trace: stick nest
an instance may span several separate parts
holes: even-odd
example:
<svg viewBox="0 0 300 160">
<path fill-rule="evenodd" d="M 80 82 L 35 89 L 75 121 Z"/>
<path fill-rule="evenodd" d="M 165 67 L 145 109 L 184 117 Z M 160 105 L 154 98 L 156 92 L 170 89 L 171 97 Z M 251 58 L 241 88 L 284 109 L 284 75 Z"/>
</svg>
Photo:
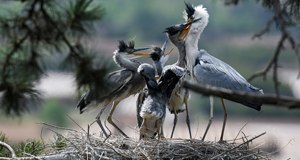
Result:
<svg viewBox="0 0 300 160">
<path fill-rule="evenodd" d="M 154 139 L 142 140 L 138 140 L 131 138 L 125 138 L 122 136 L 112 135 L 107 138 L 102 136 L 88 135 L 87 132 L 73 130 L 64 135 L 59 135 L 63 138 L 56 140 L 55 144 L 64 144 L 63 146 L 51 147 L 51 151 L 45 154 L 49 155 L 47 156 L 55 154 L 64 155 L 68 156 L 68 159 L 214 159 L 219 160 L 236 159 L 234 160 L 243 159 L 249 160 L 256 159 L 269 159 L 266 153 L 262 152 L 257 148 L 250 148 L 249 145 L 253 140 L 263 135 L 264 133 L 249 140 L 245 141 L 243 137 L 244 142 L 240 144 L 229 143 L 227 142 L 222 143 L 202 141 L 195 139 L 172 139 L 160 140 Z"/>
</svg>

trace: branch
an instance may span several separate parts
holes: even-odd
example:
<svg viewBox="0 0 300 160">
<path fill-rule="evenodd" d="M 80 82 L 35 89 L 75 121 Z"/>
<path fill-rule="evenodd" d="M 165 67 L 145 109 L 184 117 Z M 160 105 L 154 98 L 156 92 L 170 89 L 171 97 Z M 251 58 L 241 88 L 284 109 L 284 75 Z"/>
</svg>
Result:
<svg viewBox="0 0 300 160">
<path fill-rule="evenodd" d="M 267 23 L 266 27 L 261 31 L 259 32 L 254 34 L 251 39 L 254 40 L 256 38 L 262 38 L 260 37 L 269 31 L 271 26 L 275 19 L 275 16 L 273 16 Z"/>
<path fill-rule="evenodd" d="M 212 159 L 214 159 L 221 156 L 226 153 L 234 150 L 237 148 L 238 148 L 243 145 L 245 144 L 249 144 L 247 143 L 251 142 L 256 139 L 266 134 L 266 132 L 265 132 L 261 134 L 257 136 L 256 136 L 249 140 L 231 149 L 220 154 L 216 156 L 212 157 Z"/>
<path fill-rule="evenodd" d="M 193 91 L 204 94 L 205 95 L 211 95 L 224 98 L 230 100 L 237 100 L 235 99 L 246 101 L 250 101 L 256 103 L 260 103 L 268 105 L 274 105 L 279 107 L 292 109 L 295 108 L 300 109 L 300 99 L 297 99 L 293 97 L 281 95 L 279 97 L 275 94 L 270 94 L 258 95 L 256 94 L 239 91 L 235 91 L 222 88 L 208 85 L 200 84 L 194 84 L 188 81 L 184 81 L 183 84 L 184 87 L 188 88 Z"/>
<path fill-rule="evenodd" d="M 0 140 L 0 145 L 4 146 L 6 148 L 11 152 L 12 158 L 16 158 L 17 157 L 14 151 L 11 146 L 4 142 L 1 142 Z"/>
</svg>

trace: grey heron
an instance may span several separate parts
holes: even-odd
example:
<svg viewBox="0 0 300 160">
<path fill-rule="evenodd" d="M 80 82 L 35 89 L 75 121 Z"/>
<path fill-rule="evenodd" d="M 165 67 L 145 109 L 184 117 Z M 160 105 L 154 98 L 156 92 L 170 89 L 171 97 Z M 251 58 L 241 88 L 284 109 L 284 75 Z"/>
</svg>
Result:
<svg viewBox="0 0 300 160">
<path fill-rule="evenodd" d="M 156 79 L 160 77 L 161 76 L 163 71 L 163 67 L 165 63 L 168 59 L 172 50 L 164 54 L 168 40 L 167 39 L 161 48 L 157 47 L 156 46 L 152 47 L 152 52 L 150 53 L 150 57 L 152 60 L 157 73 Z M 137 118 L 138 126 L 140 129 L 143 120 L 139 113 L 140 113 L 141 108 L 143 103 L 145 99 L 148 95 L 148 88 L 144 88 L 143 91 L 140 92 L 137 99 L 136 106 L 137 112 Z M 163 129 L 161 129 L 161 132 L 163 136 Z"/>
<path fill-rule="evenodd" d="M 190 124 L 190 121 L 188 111 L 189 90 L 188 89 L 181 86 L 182 81 L 177 84 L 172 93 L 172 95 L 169 102 L 168 101 L 167 107 L 171 114 L 174 114 L 173 126 L 170 139 L 171 138 L 173 137 L 174 132 L 177 122 L 178 117 L 177 113 L 183 112 L 186 111 L 186 122 L 188 127 L 190 139 L 192 139 Z M 199 20 L 199 19 L 182 24 L 174 25 L 166 28 L 164 32 L 165 32 L 170 40 L 177 48 L 179 52 L 178 59 L 178 60 L 174 65 L 184 68 L 187 68 L 186 50 L 185 48 L 184 41 L 178 40 L 178 37 L 183 33 L 182 31 L 193 23 Z M 182 80 L 186 79 L 186 77 L 185 76 Z"/>
<path fill-rule="evenodd" d="M 153 66 L 149 64 L 143 64 L 139 66 L 138 72 L 144 77 L 148 90 L 147 95 L 141 106 L 139 113 L 143 120 L 140 129 L 140 139 L 145 138 L 154 138 L 155 135 L 158 134 L 158 139 L 162 138 L 161 133 L 162 126 L 165 118 L 166 112 L 166 105 L 170 98 L 173 90 L 176 85 L 186 72 L 183 68 L 176 66 L 172 65 L 164 67 L 163 72 L 158 82 L 156 81 L 155 76 L 155 70 Z"/>
<path fill-rule="evenodd" d="M 182 39 L 185 39 L 185 45 L 187 53 L 189 67 L 191 70 L 193 75 L 199 83 L 207 84 L 228 89 L 241 91 L 253 93 L 258 94 L 263 94 L 262 90 L 253 86 L 249 83 L 234 69 L 230 66 L 224 62 L 212 56 L 203 50 L 198 51 L 198 40 L 202 32 L 208 23 L 209 14 L 207 12 L 205 8 L 201 5 L 194 7 L 191 5 L 186 3 L 186 8 L 184 12 L 184 18 L 187 22 L 199 18 L 202 19 L 192 24 L 188 29 L 188 34 Z M 259 111 L 261 108 L 261 103 L 254 103 L 247 101 L 242 101 L 238 99 L 228 99 L 230 100 L 244 105 Z M 227 118 L 227 114 L 224 102 L 222 97 L 221 100 L 224 112 L 224 117 L 222 130 L 220 140 L 221 143 L 223 140 L 224 131 Z M 208 129 L 212 121 L 212 113 L 211 118 L 204 135 L 202 139 L 204 140 Z M 213 109 L 211 104 L 211 110 Z"/>
<path fill-rule="evenodd" d="M 77 106 L 82 114 L 84 111 L 97 108 L 100 105 L 104 105 L 103 109 L 100 112 L 96 118 L 96 122 L 98 123 L 106 137 L 108 136 L 104 129 L 102 123 L 101 125 L 100 117 L 106 107 L 113 101 L 113 105 L 108 116 L 107 121 L 117 129 L 121 133 L 126 137 L 128 137 L 122 130 L 118 128 L 116 124 L 112 120 L 112 116 L 115 109 L 119 102 L 126 98 L 139 92 L 144 88 L 145 82 L 143 78 L 137 71 L 140 64 L 139 62 L 131 61 L 130 59 L 136 58 L 141 56 L 150 55 L 150 53 L 136 53 L 139 51 L 145 50 L 150 48 L 134 48 L 134 41 L 130 41 L 128 44 L 122 40 L 119 43 L 118 49 L 114 53 L 113 59 L 116 64 L 123 69 L 112 72 L 107 75 L 106 80 L 113 85 L 110 85 L 109 91 L 105 93 L 97 94 L 94 87 L 92 87 L 84 94 L 82 96 L 77 105 Z"/>
</svg>

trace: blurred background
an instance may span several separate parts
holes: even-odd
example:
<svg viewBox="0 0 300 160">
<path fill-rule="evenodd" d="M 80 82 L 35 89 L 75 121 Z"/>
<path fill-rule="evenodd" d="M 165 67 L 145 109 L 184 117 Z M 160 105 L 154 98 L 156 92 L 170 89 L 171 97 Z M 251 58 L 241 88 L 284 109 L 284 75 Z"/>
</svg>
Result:
<svg viewBox="0 0 300 160">
<path fill-rule="evenodd" d="M 189 0 L 190 4 L 197 5 L 202 4 L 207 10 L 210 16 L 208 24 L 201 36 L 199 43 L 199 49 L 204 49 L 212 55 L 229 64 L 247 79 L 255 72 L 263 69 L 274 54 L 276 46 L 280 38 L 280 34 L 274 25 L 271 30 L 260 39 L 251 40 L 252 35 L 264 29 L 268 20 L 272 17 L 272 13 L 253 1 L 245 1 L 236 6 L 225 6 L 223 0 Z M 114 70 L 120 69 L 113 63 L 112 56 L 118 45 L 118 40 L 124 39 L 125 41 L 134 40 L 137 47 L 147 47 L 152 45 L 161 46 L 167 38 L 163 31 L 168 26 L 185 22 L 181 15 L 185 7 L 183 0 L 158 0 L 146 1 L 128 0 L 124 1 L 114 0 L 98 1 L 105 10 L 105 14 L 102 20 L 96 24 L 92 35 L 84 39 L 84 44 L 96 53 L 94 58 L 95 62 L 103 63 L 103 60 L 111 62 Z M 42 94 L 42 102 L 20 117 L 9 117 L 0 112 L 0 131 L 4 133 L 14 142 L 31 138 L 39 139 L 41 126 L 34 122 L 44 122 L 58 126 L 79 129 L 77 125 L 69 119 L 67 115 L 73 119 L 83 128 L 87 129 L 87 125 L 93 121 L 101 108 L 100 106 L 95 112 L 79 114 L 79 110 L 76 110 L 76 103 L 80 97 L 77 93 L 74 73 L 67 70 L 63 70 L 59 67 L 62 61 L 62 54 L 57 54 L 50 57 L 43 61 L 47 75 L 44 75 L 36 87 Z M 297 148 L 300 148 L 300 111 L 286 109 L 263 105 L 262 108 L 263 112 L 246 125 L 243 131 L 245 135 L 252 137 L 266 131 L 268 134 L 258 139 L 253 145 L 259 145 L 267 151 L 272 152 L 284 148 L 274 155 L 274 159 L 297 159 L 300 155 Z M 279 61 L 280 67 L 279 72 L 280 90 L 281 94 L 300 98 L 300 80 L 297 80 L 298 66 L 297 57 L 287 44 L 285 51 L 281 53 Z M 189 102 L 189 111 L 192 124 L 193 138 L 201 139 L 209 119 L 210 109 L 209 98 L 193 92 Z M 231 140 L 235 138 L 241 128 L 253 117 L 259 112 L 236 103 L 225 101 L 227 107 L 228 119 L 225 131 L 225 140 Z M 131 96 L 120 103 L 114 113 L 114 121 L 126 133 L 132 137 L 138 138 L 136 126 L 136 96 Z M 223 110 L 219 98 L 214 99 L 214 120 L 207 136 L 207 140 L 218 141 L 221 131 L 223 116 Z M 271 71 L 265 82 L 261 76 L 250 82 L 255 86 L 263 89 L 265 93 L 275 93 Z M 185 120 L 185 112 L 179 114 L 179 119 L 174 138 L 189 138 Z M 9 10 L 17 11 L 22 9 L 23 4 L 19 2 L 0 3 L 0 14 L 4 15 Z M 174 116 L 168 113 L 164 126 L 165 136 L 170 137 Z M 166 64 L 174 64 L 177 60 L 178 52 L 175 48 Z M 99 134 L 99 128 L 96 124 L 91 127 L 91 133 Z M 149 58 L 141 58 L 136 61 L 152 63 Z M 292 35 L 299 35 L 299 30 L 291 29 Z M 103 118 L 107 116 L 111 105 L 105 111 Z M 108 124 L 113 133 L 118 134 L 116 130 Z M 167 50 L 173 48 L 173 44 L 168 44 Z"/>
</svg>

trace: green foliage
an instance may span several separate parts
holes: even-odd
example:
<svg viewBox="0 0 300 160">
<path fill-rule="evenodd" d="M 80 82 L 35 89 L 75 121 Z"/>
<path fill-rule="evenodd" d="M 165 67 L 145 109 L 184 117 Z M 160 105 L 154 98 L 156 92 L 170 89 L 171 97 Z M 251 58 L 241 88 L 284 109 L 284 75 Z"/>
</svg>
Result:
<svg viewBox="0 0 300 160">
<path fill-rule="evenodd" d="M 10 155 L 10 153 L 5 147 L 1 146 L 0 147 L 0 157 L 9 157 Z M 8 137 L 6 135 L 0 131 L 0 141 L 5 143 L 9 143 Z"/>
<path fill-rule="evenodd" d="M 26 154 L 24 154 L 24 152 L 29 154 L 32 155 L 37 156 L 43 153 L 44 149 L 44 145 L 43 145 L 42 141 L 39 140 L 29 139 L 25 141 L 20 141 L 17 145 L 13 146 L 13 148 L 18 158 L 19 157 L 28 157 L 28 155 Z"/>
<path fill-rule="evenodd" d="M 50 99 L 46 101 L 45 102 L 41 108 L 40 107 L 39 113 L 40 119 L 48 123 L 58 126 L 62 127 L 66 127 L 68 125 L 67 122 L 67 118 L 66 113 L 67 115 L 67 106 L 65 106 L 57 100 L 55 99 Z"/>
<path fill-rule="evenodd" d="M 55 134 L 54 137 L 54 141 L 55 139 L 54 145 L 52 145 L 52 149 L 53 148 L 57 150 L 61 150 L 68 145 L 66 144 L 68 143 L 66 143 L 64 138 L 60 135 L 59 134 Z"/>
<path fill-rule="evenodd" d="M 37 156 L 42 154 L 44 150 L 44 146 L 42 142 L 42 141 L 39 140 L 29 139 L 25 141 L 20 141 L 19 143 L 15 144 L 13 144 L 9 141 L 7 136 L 1 132 L 0 133 L 0 140 L 1 142 L 5 142 L 6 144 L 10 145 L 15 152 L 17 157 L 28 157 L 27 153 L 31 155 Z M 0 147 L 0 157 L 11 157 L 11 154 L 5 147 L 1 146 Z"/>
<path fill-rule="evenodd" d="M 71 57 L 72 61 L 66 60 L 62 62 L 75 66 L 75 72 L 79 73 L 77 79 L 78 86 L 86 85 L 90 86 L 100 77 L 85 77 L 81 74 L 88 75 L 94 75 L 98 73 L 98 70 L 105 71 L 105 65 L 100 69 L 95 69 L 93 63 L 92 59 L 88 58 L 86 51 L 81 39 L 88 37 L 94 29 L 94 24 L 102 19 L 104 15 L 104 10 L 100 4 L 96 1 L 91 0 L 87 1 L 83 0 L 60 1 L 56 0 L 47 1 L 41 0 L 29 0 L 27 1 L 21 1 L 0 2 L 8 6 L 5 10 L 4 14 L 0 14 L 0 33 L 3 39 L 0 57 L 0 90 L 3 94 L 1 101 L 0 109 L 4 111 L 6 115 L 14 115 L 19 116 L 24 112 L 29 110 L 30 103 L 33 104 L 40 98 L 39 92 L 35 89 L 33 84 L 39 81 L 42 75 L 44 75 L 46 69 L 43 65 L 46 58 L 59 53 L 64 55 L 61 57 Z M 19 10 L 14 10 L 11 6 L 18 6 Z"/>
</svg>

